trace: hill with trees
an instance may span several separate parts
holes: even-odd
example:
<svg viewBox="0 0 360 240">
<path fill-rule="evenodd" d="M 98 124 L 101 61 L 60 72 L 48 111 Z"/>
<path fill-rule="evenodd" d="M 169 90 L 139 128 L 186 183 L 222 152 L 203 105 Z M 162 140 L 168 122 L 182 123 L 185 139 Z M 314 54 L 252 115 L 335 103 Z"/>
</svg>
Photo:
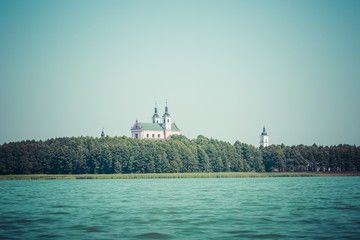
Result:
<svg viewBox="0 0 360 240">
<path fill-rule="evenodd" d="M 348 145 L 329 146 L 320 146 L 314 145 L 310 146 L 300 145 L 294 146 L 274 145 L 264 148 L 259 148 L 237 141 L 233 144 L 227 142 L 200 136 L 191 140 L 183 136 L 174 136 L 168 140 L 143 140 L 124 137 L 104 137 L 100 138 L 86 137 L 57 138 L 44 141 L 26 141 L 7 143 L 0 146 L 0 174 L 73 174 L 156 173 L 195 172 L 272 172 L 276 171 L 283 172 L 320 172 L 360 171 L 360 147 Z"/>
</svg>

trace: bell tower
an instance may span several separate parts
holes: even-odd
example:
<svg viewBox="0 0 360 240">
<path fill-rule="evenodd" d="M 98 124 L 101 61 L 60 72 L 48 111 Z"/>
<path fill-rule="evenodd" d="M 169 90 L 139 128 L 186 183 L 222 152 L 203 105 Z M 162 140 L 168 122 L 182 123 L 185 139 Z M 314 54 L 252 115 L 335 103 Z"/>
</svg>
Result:
<svg viewBox="0 0 360 240">
<path fill-rule="evenodd" d="M 264 125 L 263 130 L 263 131 L 260 136 L 260 146 L 267 147 L 269 146 L 269 136 L 268 136 Z"/>
<path fill-rule="evenodd" d="M 165 112 L 163 116 L 163 126 L 164 130 L 171 130 L 171 126 L 172 122 L 171 121 L 171 117 L 169 113 L 168 114 L 168 110 L 167 101 L 166 103 Z"/>
<path fill-rule="evenodd" d="M 157 112 L 157 103 L 155 102 L 154 114 L 152 118 L 153 123 L 160 123 L 160 118 Z"/>
</svg>

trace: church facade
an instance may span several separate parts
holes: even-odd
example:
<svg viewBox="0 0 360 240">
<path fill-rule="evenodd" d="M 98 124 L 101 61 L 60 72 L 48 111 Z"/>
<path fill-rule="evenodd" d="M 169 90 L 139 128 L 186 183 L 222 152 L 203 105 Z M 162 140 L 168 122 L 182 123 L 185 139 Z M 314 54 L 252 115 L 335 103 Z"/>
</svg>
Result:
<svg viewBox="0 0 360 240">
<path fill-rule="evenodd" d="M 157 106 L 155 106 L 154 113 L 152 119 L 152 123 L 141 123 L 136 120 L 135 124 L 131 127 L 131 134 L 132 138 L 141 139 L 149 139 L 153 140 L 160 139 L 166 139 L 173 135 L 180 135 L 180 130 L 174 122 L 173 124 L 170 114 L 169 115 L 167 104 L 165 108 L 165 112 L 161 119 L 157 111 Z"/>
</svg>

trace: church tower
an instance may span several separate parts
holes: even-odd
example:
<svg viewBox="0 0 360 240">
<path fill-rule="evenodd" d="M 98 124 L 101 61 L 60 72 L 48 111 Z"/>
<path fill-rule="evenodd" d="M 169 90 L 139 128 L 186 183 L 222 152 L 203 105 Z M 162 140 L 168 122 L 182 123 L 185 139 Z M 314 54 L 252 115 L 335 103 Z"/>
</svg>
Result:
<svg viewBox="0 0 360 240">
<path fill-rule="evenodd" d="M 268 136 L 264 125 L 263 130 L 263 131 L 260 136 L 260 146 L 266 147 L 269 146 L 269 136 Z"/>
<path fill-rule="evenodd" d="M 105 137 L 104 128 L 103 128 L 101 133 L 101 137 Z"/>
<path fill-rule="evenodd" d="M 167 101 L 166 103 L 165 112 L 163 116 L 163 126 L 164 130 L 171 130 L 171 117 L 169 113 L 168 112 Z"/>
<path fill-rule="evenodd" d="M 160 123 L 160 118 L 157 112 L 157 105 L 155 101 L 155 105 L 154 114 L 152 118 L 153 123 Z"/>
</svg>

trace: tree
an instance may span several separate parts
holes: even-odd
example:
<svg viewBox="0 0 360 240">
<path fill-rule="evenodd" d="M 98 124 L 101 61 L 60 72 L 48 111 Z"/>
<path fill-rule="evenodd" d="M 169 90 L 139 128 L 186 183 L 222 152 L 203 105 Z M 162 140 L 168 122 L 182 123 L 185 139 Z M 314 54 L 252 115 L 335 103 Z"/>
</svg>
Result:
<svg viewBox="0 0 360 240">
<path fill-rule="evenodd" d="M 199 145 L 198 147 L 197 145 L 197 156 L 199 164 L 199 171 L 202 172 L 209 172 L 211 171 L 211 167 L 208 155 L 206 153 L 203 148 Z"/>
<path fill-rule="evenodd" d="M 0 145 L 0 174 L 48 174 L 125 173 L 202 172 L 239 171 L 254 171 L 258 172 L 269 171 L 360 171 L 360 147 L 347 145 L 329 146 L 319 146 L 315 145 L 309 146 L 300 145 L 296 146 L 274 145 L 264 148 L 260 148 L 237 141 L 233 144 L 215 139 L 210 139 L 200 135 L 196 139 L 190 140 L 183 136 L 173 136 L 167 141 L 154 141 L 135 139 L 124 137 L 116 137 L 94 138 L 90 137 L 68 138 L 57 138 L 44 141 L 26 141 L 7 143 Z"/>
<path fill-rule="evenodd" d="M 261 149 L 263 158 L 264 165 L 267 172 L 279 171 L 279 172 L 287 170 L 285 168 L 285 156 L 280 147 L 275 145 L 271 145 L 269 146 Z"/>
</svg>

